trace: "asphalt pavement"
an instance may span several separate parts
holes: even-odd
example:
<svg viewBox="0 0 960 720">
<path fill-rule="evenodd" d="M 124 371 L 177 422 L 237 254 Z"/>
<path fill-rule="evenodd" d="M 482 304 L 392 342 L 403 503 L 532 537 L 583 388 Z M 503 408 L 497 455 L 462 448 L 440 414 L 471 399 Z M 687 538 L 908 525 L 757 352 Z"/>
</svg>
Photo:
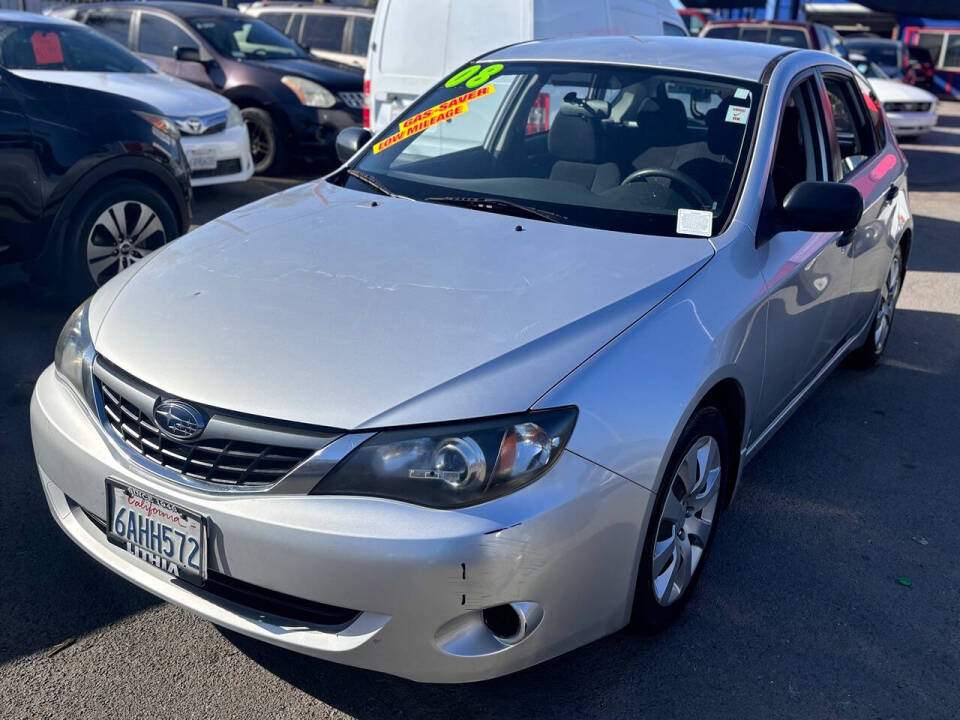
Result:
<svg viewBox="0 0 960 720">
<path fill-rule="evenodd" d="M 101 568 L 63 535 L 49 516 L 34 466 L 28 426 L 28 403 L 34 381 L 51 359 L 56 336 L 70 311 L 50 291 L 30 285 L 15 267 L 0 271 L 0 718 L 116 718 L 164 716 L 190 718 L 512 718 L 516 717 L 733 718 L 960 718 L 960 354 L 960 104 L 946 104 L 938 128 L 907 148 L 916 235 L 908 273 L 886 358 L 870 372 L 842 367 L 813 395 L 746 470 L 736 502 L 725 515 L 700 586 L 679 623 L 657 638 L 641 638 L 622 632 L 513 676 L 466 686 L 424 685 L 303 657 L 229 634 L 136 588 Z M 197 223 L 303 179 L 253 181 L 241 187 L 201 189 L 194 204 Z"/>
</svg>

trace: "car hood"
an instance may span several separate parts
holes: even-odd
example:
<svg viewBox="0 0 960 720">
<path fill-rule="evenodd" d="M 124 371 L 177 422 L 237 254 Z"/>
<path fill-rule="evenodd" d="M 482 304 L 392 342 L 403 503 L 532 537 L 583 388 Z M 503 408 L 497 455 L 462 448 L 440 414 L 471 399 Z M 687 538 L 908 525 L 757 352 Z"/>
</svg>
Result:
<svg viewBox="0 0 960 720">
<path fill-rule="evenodd" d="M 342 70 L 314 59 L 308 58 L 290 58 L 288 59 L 256 60 L 244 60 L 244 64 L 257 67 L 276 74 L 280 76 L 291 75 L 302 77 L 315 81 L 334 91 L 362 91 L 363 77 L 362 73 Z"/>
<path fill-rule="evenodd" d="M 342 429 L 372 428 L 477 417 L 525 410 L 568 373 L 690 277 L 714 255 L 707 239 L 654 237 L 581 228 L 363 193 L 319 181 L 271 196 L 219 218 L 181 238 L 103 289 L 91 306 L 90 323 L 97 352 L 141 381 L 181 398 L 242 413 Z"/>
<path fill-rule="evenodd" d="M 15 70 L 17 75 L 28 79 L 90 89 L 136 99 L 155 107 L 165 114 L 175 117 L 191 115 L 204 115 L 225 111 L 229 105 L 229 100 L 215 93 L 162 73 L 121 73 L 33 70 Z"/>
<path fill-rule="evenodd" d="M 881 102 L 936 102 L 936 96 L 925 90 L 899 81 L 886 79 L 872 79 L 868 81 Z"/>
</svg>

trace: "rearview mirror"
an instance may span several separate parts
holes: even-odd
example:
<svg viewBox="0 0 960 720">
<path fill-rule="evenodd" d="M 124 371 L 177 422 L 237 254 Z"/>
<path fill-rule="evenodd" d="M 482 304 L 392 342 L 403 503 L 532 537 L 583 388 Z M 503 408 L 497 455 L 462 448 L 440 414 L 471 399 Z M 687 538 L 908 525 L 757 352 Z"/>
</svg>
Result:
<svg viewBox="0 0 960 720">
<path fill-rule="evenodd" d="M 356 152 L 368 142 L 371 137 L 371 132 L 365 128 L 359 127 L 347 127 L 338 134 L 335 143 L 336 155 L 341 162 L 345 162 L 351 158 Z"/>
<path fill-rule="evenodd" d="M 188 62 L 201 62 L 201 58 L 199 49 L 195 47 L 185 46 L 174 46 L 174 56 L 177 61 Z"/>
<path fill-rule="evenodd" d="M 783 202 L 782 211 L 788 223 L 792 229 L 816 232 L 844 232 L 854 229 L 859 222 L 863 212 L 863 202 L 859 191 L 851 185 L 833 182 L 807 181 L 798 184 L 789 192 Z"/>
</svg>

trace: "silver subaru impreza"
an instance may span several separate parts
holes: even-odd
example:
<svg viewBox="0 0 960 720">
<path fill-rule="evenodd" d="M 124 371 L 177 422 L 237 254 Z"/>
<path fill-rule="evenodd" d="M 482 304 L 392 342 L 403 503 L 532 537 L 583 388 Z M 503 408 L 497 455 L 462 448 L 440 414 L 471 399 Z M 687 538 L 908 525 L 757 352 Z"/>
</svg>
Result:
<svg viewBox="0 0 960 720">
<path fill-rule="evenodd" d="M 117 276 L 75 312 L 60 335 L 54 363 L 37 382 L 31 408 L 34 447 L 47 502 L 62 530 L 98 561 L 137 585 L 224 627 L 308 655 L 425 681 L 456 682 L 491 678 L 544 660 L 627 626 L 652 633 L 675 619 L 691 594 L 744 466 L 834 366 L 848 354 L 870 364 L 884 351 L 913 239 L 903 160 L 874 94 L 850 65 L 825 53 L 719 40 L 620 37 L 530 42 L 495 51 L 461 68 L 406 109 L 378 136 L 351 128 L 338 139 L 345 165 L 323 180 L 282 192 L 212 221 Z"/>
</svg>

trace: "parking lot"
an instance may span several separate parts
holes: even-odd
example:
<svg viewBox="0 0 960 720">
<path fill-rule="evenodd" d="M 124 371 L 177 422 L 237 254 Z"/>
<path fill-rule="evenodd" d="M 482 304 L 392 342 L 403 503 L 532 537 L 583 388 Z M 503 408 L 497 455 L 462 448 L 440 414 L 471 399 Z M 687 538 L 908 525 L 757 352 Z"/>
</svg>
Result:
<svg viewBox="0 0 960 720">
<path fill-rule="evenodd" d="M 3 469 L 0 529 L 0 717 L 108 718 L 153 715 L 218 718 L 342 717 L 710 717 L 957 718 L 960 714 L 960 577 L 957 468 L 960 460 L 960 105 L 946 103 L 937 128 L 907 149 L 917 236 L 887 355 L 871 372 L 840 368 L 747 467 L 737 500 L 726 515 L 701 584 L 681 621 L 664 635 L 649 639 L 622 632 L 513 676 L 467 686 L 423 685 L 306 658 L 227 633 L 149 595 L 102 568 L 71 543 L 49 516 L 33 461 L 28 422 L 29 396 L 37 376 L 50 361 L 59 330 L 70 311 L 51 291 L 29 284 L 18 268 L 0 267 L 0 464 Z M 305 180 L 305 176 L 199 190 L 195 199 L 195 222 L 201 224 L 238 205 Z"/>
</svg>

